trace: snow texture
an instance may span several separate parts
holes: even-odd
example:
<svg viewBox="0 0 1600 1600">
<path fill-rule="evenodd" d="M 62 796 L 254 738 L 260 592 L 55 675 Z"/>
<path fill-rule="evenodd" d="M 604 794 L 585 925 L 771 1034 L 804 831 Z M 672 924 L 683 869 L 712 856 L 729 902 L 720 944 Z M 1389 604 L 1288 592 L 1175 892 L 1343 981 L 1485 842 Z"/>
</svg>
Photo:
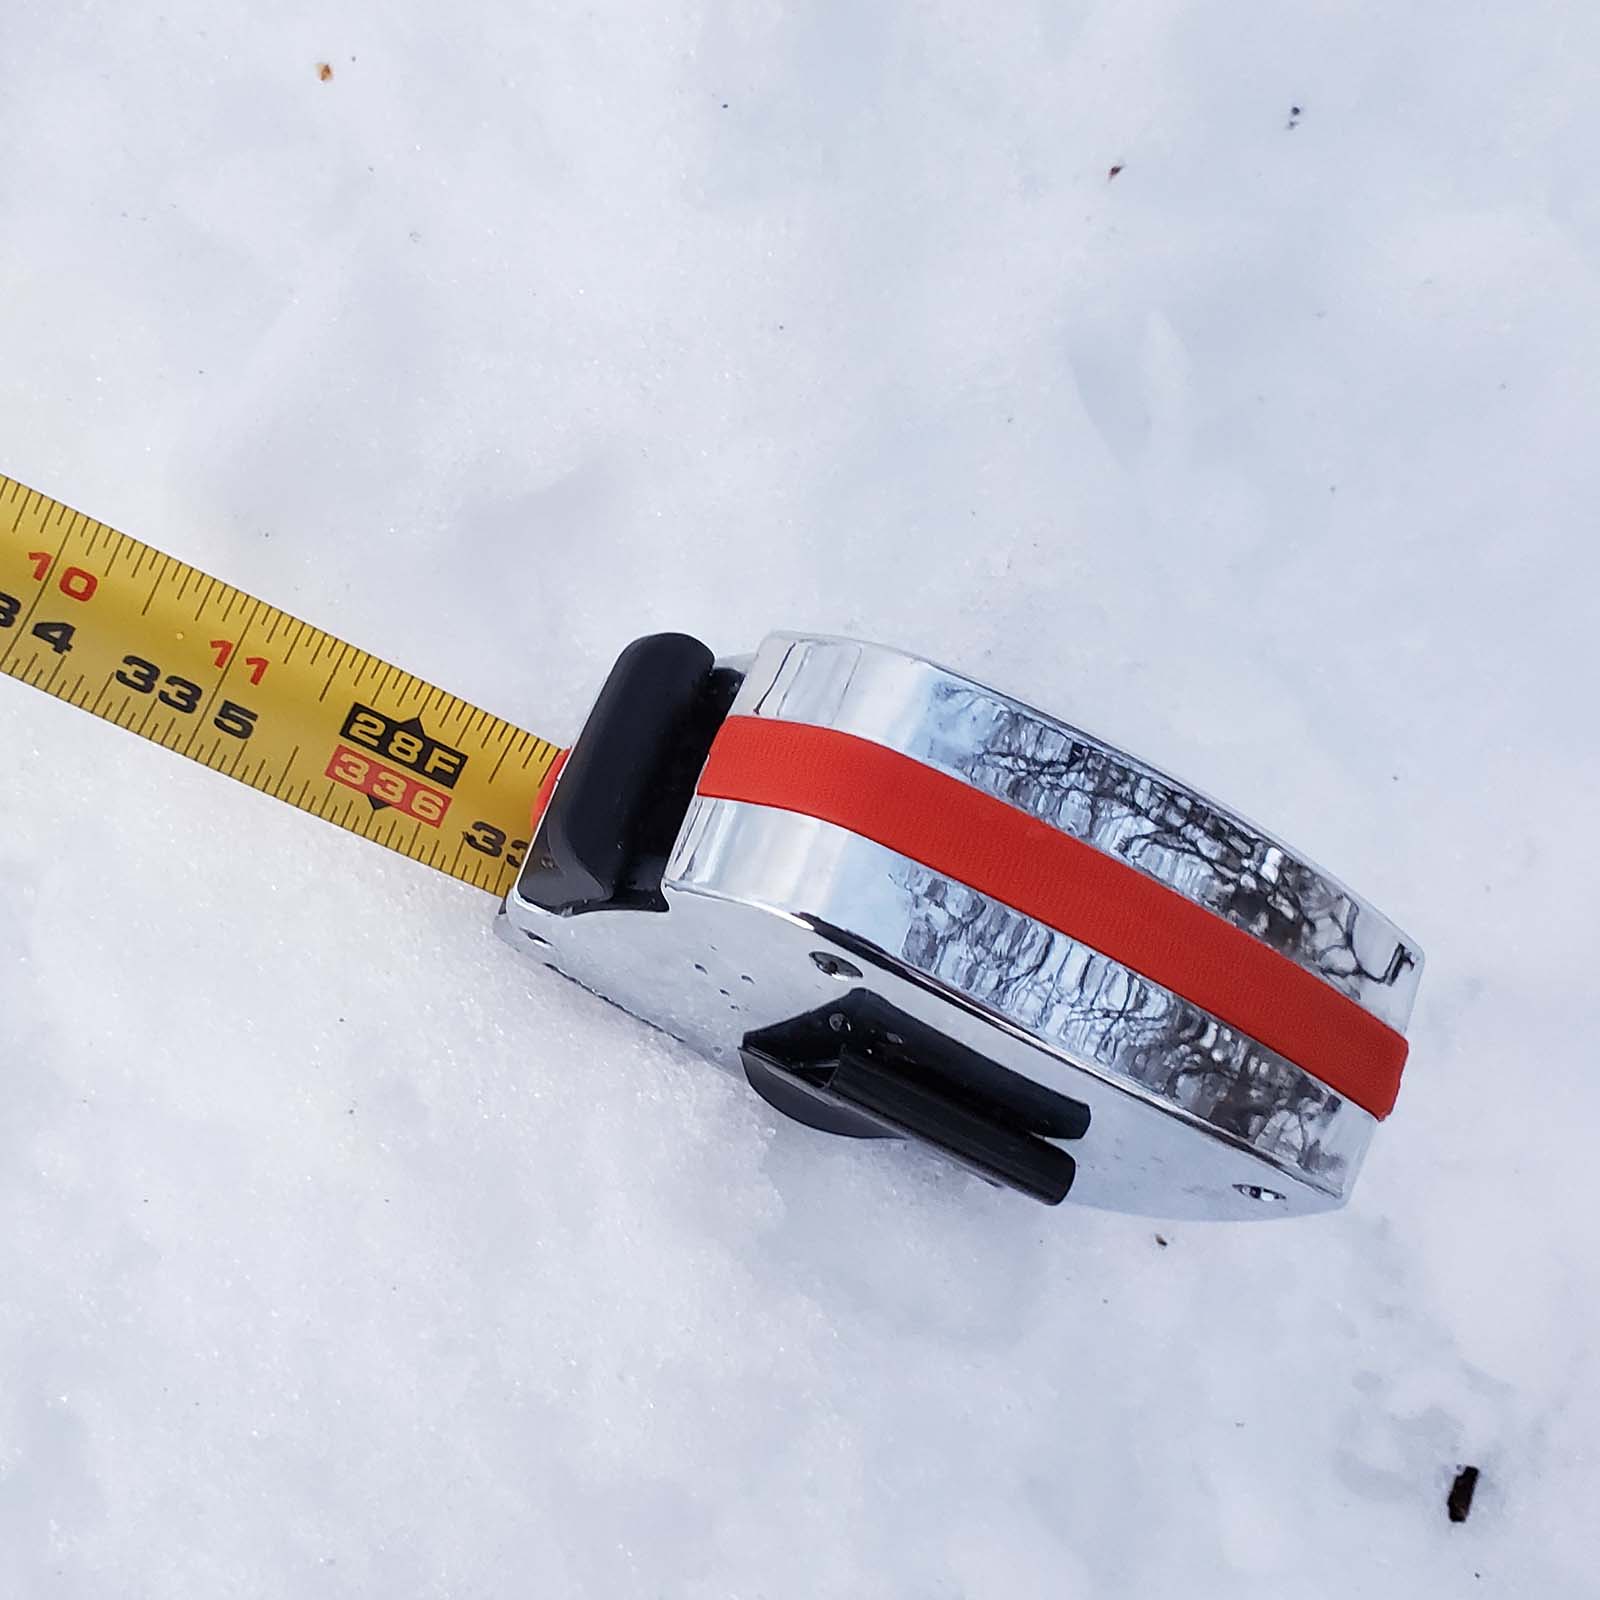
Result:
<svg viewBox="0 0 1600 1600">
<path fill-rule="evenodd" d="M 784 1123 L 733 1081 L 502 948 L 482 898 L 13 684 L 0 683 L 0 1596 L 1274 1597 L 1592 1596 L 1597 1584 L 1597 1214 L 1584 1147 L 1600 1115 L 1594 984 L 1596 508 L 1600 503 L 1600 14 L 1592 5 L 1124 0 L 843 4 L 231 4 L 8 0 L 0 12 L 0 468 L 546 734 L 567 736 L 622 642 L 677 627 L 737 651 L 782 624 L 866 635 L 933 655 L 1080 722 L 1261 818 L 1382 905 L 1429 953 L 1405 1090 L 1346 1212 L 1290 1225 L 1187 1226 L 1027 1204 L 901 1150 L 834 1143 Z M 1446 1521 L 1448 1485 L 1467 1461 L 1484 1474 L 1469 1521 Z"/>
</svg>

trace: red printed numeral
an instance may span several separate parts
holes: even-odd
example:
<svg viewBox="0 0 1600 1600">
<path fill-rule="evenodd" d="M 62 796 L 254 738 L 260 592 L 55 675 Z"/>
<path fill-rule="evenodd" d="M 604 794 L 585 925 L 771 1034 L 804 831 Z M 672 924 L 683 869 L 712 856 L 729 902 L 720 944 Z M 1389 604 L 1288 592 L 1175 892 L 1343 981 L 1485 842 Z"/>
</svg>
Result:
<svg viewBox="0 0 1600 1600">
<path fill-rule="evenodd" d="M 440 791 L 422 784 L 358 751 L 340 744 L 335 749 L 324 776 L 381 802 L 425 824 L 436 827 L 443 821 L 451 798 Z"/>
<path fill-rule="evenodd" d="M 210 647 L 216 652 L 215 665 L 220 668 L 225 668 L 235 648 L 235 642 L 227 640 L 211 640 Z M 244 659 L 252 685 L 259 685 L 267 669 L 269 662 L 264 658 L 250 657 Z"/>
<path fill-rule="evenodd" d="M 57 586 L 67 597 L 80 601 L 87 601 L 93 597 L 98 585 L 98 577 L 82 568 L 74 566 L 64 569 L 59 578 Z M 54 559 L 49 552 L 36 551 L 26 553 L 34 568 L 33 575 L 36 580 L 43 581 Z"/>
</svg>

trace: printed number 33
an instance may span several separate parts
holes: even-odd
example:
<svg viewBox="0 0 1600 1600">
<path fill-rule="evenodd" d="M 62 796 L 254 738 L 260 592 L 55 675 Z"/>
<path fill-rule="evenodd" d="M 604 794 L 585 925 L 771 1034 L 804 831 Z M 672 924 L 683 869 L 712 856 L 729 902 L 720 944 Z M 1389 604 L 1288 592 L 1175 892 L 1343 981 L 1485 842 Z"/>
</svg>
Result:
<svg viewBox="0 0 1600 1600">
<path fill-rule="evenodd" d="M 507 835 L 501 830 L 484 821 L 476 821 L 463 834 L 464 843 L 491 858 L 504 858 L 512 868 L 520 867 L 523 853 L 527 846 L 527 841 L 518 839 L 511 840 L 508 847 Z"/>
</svg>

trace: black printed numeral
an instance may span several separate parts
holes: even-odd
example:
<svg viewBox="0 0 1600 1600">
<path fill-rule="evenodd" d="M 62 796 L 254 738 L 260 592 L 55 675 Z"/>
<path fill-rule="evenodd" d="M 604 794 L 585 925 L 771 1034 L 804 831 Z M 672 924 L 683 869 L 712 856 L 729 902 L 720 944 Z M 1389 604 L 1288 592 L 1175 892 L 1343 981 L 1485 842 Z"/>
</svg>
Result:
<svg viewBox="0 0 1600 1600">
<path fill-rule="evenodd" d="M 230 700 L 223 702 L 213 718 L 213 725 L 223 732 L 240 739 L 248 739 L 253 731 L 257 713 L 241 706 Z"/>
<path fill-rule="evenodd" d="M 160 667 L 144 658 L 128 655 L 123 658 L 121 667 L 115 674 L 115 681 L 136 692 L 146 694 L 156 692 L 160 702 L 181 713 L 192 714 L 200 708 L 204 693 L 199 685 L 178 675 L 162 675 Z M 226 699 L 213 716 L 212 725 L 222 732 L 241 740 L 251 737 L 257 718 L 257 713 Z"/>
<path fill-rule="evenodd" d="M 123 658 L 122 667 L 115 675 L 115 680 L 127 687 L 141 693 L 152 692 L 160 676 L 160 669 L 154 664 L 136 656 L 129 655 Z"/>
<path fill-rule="evenodd" d="M 75 629 L 72 624 L 56 621 L 41 621 L 33 624 L 29 631 L 31 635 L 47 645 L 57 655 L 68 653 L 73 647 Z M 23 611 L 22 602 L 15 596 L 0 591 L 0 629 L 7 629 L 16 625 Z"/>
<path fill-rule="evenodd" d="M 34 623 L 30 630 L 31 634 L 50 646 L 53 652 L 59 655 L 67 653 L 72 649 L 75 630 L 73 625 L 62 622 L 46 622 Z"/>
<path fill-rule="evenodd" d="M 508 840 L 504 831 L 484 821 L 476 821 L 462 833 L 465 844 L 488 857 L 505 860 L 513 868 L 519 868 L 528 841 L 518 839 Z"/>
<path fill-rule="evenodd" d="M 198 709 L 202 698 L 202 691 L 199 685 L 176 675 L 170 675 L 165 680 L 165 685 L 157 696 L 160 702 L 183 713 L 192 713 Z"/>
</svg>

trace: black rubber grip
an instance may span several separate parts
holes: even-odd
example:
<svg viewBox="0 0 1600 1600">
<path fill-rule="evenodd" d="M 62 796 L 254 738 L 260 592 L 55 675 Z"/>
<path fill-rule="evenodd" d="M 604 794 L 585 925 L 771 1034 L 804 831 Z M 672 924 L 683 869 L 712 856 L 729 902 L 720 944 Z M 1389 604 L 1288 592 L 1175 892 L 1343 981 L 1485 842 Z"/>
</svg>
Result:
<svg viewBox="0 0 1600 1600">
<path fill-rule="evenodd" d="M 711 744 L 740 681 L 737 674 L 715 670 L 713 653 L 701 642 L 683 634 L 660 634 L 634 641 L 618 658 L 566 763 L 530 848 L 518 885 L 519 895 L 546 910 L 567 916 L 603 910 L 667 910 L 661 887 L 663 872 Z"/>
</svg>

